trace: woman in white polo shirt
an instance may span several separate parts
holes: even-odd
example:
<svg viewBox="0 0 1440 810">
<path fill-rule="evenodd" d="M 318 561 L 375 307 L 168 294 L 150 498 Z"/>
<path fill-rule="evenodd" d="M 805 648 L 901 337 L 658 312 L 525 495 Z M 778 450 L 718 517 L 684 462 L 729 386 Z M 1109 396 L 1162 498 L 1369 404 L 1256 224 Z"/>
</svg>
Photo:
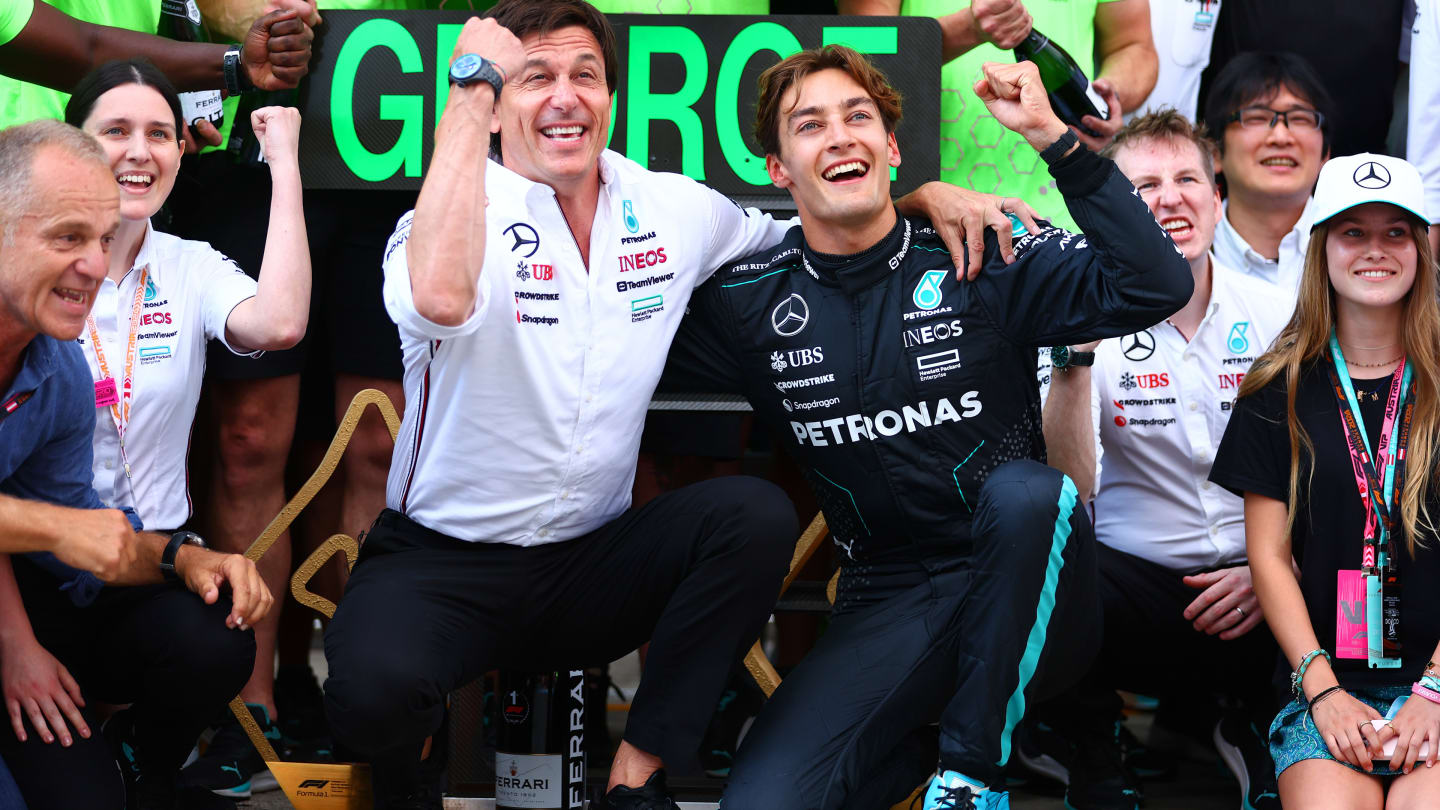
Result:
<svg viewBox="0 0 1440 810">
<path fill-rule="evenodd" d="M 259 283 L 206 243 L 184 240 L 154 230 L 149 222 L 173 189 L 184 147 L 178 136 L 181 115 L 174 89 L 149 62 L 134 60 L 104 65 L 81 81 L 66 108 L 66 119 L 95 137 L 109 157 L 121 194 L 121 223 L 111 247 L 108 277 L 102 283 L 81 341 L 96 384 L 96 423 L 94 437 L 94 486 L 103 501 L 115 507 L 133 507 L 147 530 L 176 530 L 188 521 L 191 509 L 186 461 L 191 427 L 203 381 L 206 342 L 213 337 L 237 354 L 290 348 L 303 336 L 309 313 L 310 269 L 297 156 L 299 117 L 294 108 L 269 107 L 253 113 L 255 130 L 264 139 L 273 182 L 270 224 Z M 216 216 L 224 216 L 224 190 L 216 188 Z"/>
</svg>

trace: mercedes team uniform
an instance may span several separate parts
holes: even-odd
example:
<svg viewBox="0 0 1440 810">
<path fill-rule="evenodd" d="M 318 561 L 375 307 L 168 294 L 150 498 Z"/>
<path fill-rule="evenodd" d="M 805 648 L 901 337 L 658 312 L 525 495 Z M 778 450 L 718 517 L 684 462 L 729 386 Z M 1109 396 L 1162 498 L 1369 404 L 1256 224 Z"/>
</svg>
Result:
<svg viewBox="0 0 1440 810">
<path fill-rule="evenodd" d="M 133 508 L 147 529 L 164 533 L 184 526 L 192 515 L 187 464 L 191 430 L 205 373 L 207 344 L 212 338 L 231 353 L 245 358 L 256 355 L 231 346 L 225 336 L 227 318 L 236 305 L 256 295 L 257 283 L 210 245 L 155 231 L 149 224 L 132 268 L 117 283 L 108 277 L 101 282 L 91 314 L 101 345 L 98 356 L 88 327 L 78 337 L 93 380 L 103 380 L 98 358 L 103 356 L 114 381 L 124 380 L 130 335 L 134 332 L 133 396 L 125 426 L 124 452 L 111 407 L 95 407 L 93 446 L 94 485 L 103 503 L 113 508 Z"/>
<path fill-rule="evenodd" d="M 662 758 L 673 773 L 696 767 L 698 747 L 729 670 L 755 640 L 772 607 L 797 538 L 794 508 L 779 489 L 755 478 L 723 477 L 669 493 L 631 510 L 630 492 L 646 410 L 691 292 L 720 266 L 780 239 L 786 227 L 680 175 L 651 172 L 609 150 L 599 157 L 600 189 L 586 267 L 552 188 L 531 181 L 492 161 L 486 168 L 486 244 L 474 312 L 457 327 L 431 323 L 415 309 L 405 246 L 411 234 L 411 214 L 402 218 L 384 253 L 385 304 L 402 337 L 406 407 L 392 462 L 385 510 L 370 531 L 325 640 L 331 675 L 325 685 L 328 718 L 338 741 L 365 756 L 396 764 L 417 760 L 421 742 L 441 724 L 446 694 L 498 666 L 539 671 L 606 663 L 650 640 L 650 653 L 624 739 Z"/>
<path fill-rule="evenodd" d="M 941 716 L 940 766 L 994 784 L 1009 756 L 1011 733 L 1031 700 L 1065 685 L 1098 644 L 1093 542 L 1089 522 L 1071 481 L 1046 466 L 1033 347 L 1135 331 L 1177 310 L 1192 292 L 1189 268 L 1115 165 L 1081 148 L 1050 168 L 1084 234 L 1051 228 L 1016 241 L 1016 263 L 1005 266 L 992 233 L 987 235 L 984 267 L 974 282 L 959 281 L 950 256 L 927 220 L 901 217 L 883 240 L 856 256 L 828 256 L 809 249 L 798 227 L 779 245 L 720 272 L 698 292 L 670 368 L 679 376 L 689 368 L 694 384 L 741 390 L 805 470 L 844 560 L 830 630 L 767 704 L 740 750 L 724 801 L 726 808 L 831 808 L 898 801 L 934 766 L 893 756 L 908 736 Z"/>
</svg>

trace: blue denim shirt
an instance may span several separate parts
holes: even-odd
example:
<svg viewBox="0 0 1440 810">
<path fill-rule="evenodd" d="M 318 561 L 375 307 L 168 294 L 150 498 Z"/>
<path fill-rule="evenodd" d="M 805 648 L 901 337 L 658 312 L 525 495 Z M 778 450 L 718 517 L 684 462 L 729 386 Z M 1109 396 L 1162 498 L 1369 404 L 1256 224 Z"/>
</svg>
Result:
<svg viewBox="0 0 1440 810">
<path fill-rule="evenodd" d="M 0 494 L 76 508 L 105 508 L 92 486 L 92 440 L 95 416 L 95 393 L 87 365 L 78 344 L 39 335 L 26 347 L 16 379 L 0 399 L 7 406 L 20 403 L 5 416 L 0 416 Z M 78 607 L 92 602 L 104 583 L 92 574 L 66 565 L 49 553 L 34 553 L 26 556 L 57 577 L 58 585 Z M 138 523 L 135 514 L 130 514 L 132 525 Z"/>
</svg>

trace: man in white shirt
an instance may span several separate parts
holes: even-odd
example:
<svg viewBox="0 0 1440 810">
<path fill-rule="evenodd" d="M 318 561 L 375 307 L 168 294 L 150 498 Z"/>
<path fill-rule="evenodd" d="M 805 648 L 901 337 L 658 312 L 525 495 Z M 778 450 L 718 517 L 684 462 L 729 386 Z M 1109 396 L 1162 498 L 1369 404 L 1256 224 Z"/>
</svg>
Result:
<svg viewBox="0 0 1440 810">
<path fill-rule="evenodd" d="M 1440 220 L 1440 0 L 1419 0 L 1411 31 L 1406 159 L 1420 169 L 1424 183 L 1427 211 L 1433 212 L 1432 219 Z M 1432 249 L 1440 248 L 1440 228 L 1431 228 L 1429 233 Z"/>
<path fill-rule="evenodd" d="M 1073 347 L 1071 353 L 1094 351 L 1093 367 L 1074 364 L 1053 368 L 1044 415 L 1050 462 L 1073 478 L 1082 497 L 1092 494 L 1105 614 L 1105 643 L 1080 694 L 1062 700 L 1070 733 L 1081 727 L 1081 752 L 1070 769 L 1068 802 L 1077 810 L 1135 806 L 1115 768 L 1119 760 L 1110 733 L 1119 708 L 1113 689 L 1207 697 L 1216 690 L 1240 696 L 1262 729 L 1276 708 L 1265 697 L 1276 649 L 1252 590 L 1246 557 L 1242 501 L 1206 479 L 1241 379 L 1288 322 L 1290 294 L 1229 268 L 1209 252 L 1221 210 L 1210 141 L 1178 112 L 1167 110 L 1130 121 L 1107 150 L 1191 263 L 1196 289 L 1188 305 L 1161 324 L 1127 337 Z M 1215 730 L 1216 745 L 1241 782 L 1249 807 L 1278 807 L 1273 770 L 1266 747 L 1244 717 L 1226 718 Z"/>
<path fill-rule="evenodd" d="M 1152 0 L 1149 5 L 1151 32 L 1158 59 L 1158 75 L 1154 88 L 1137 109 L 1126 115 L 1127 120 L 1168 107 L 1176 109 L 1192 120 L 1196 119 L 1202 73 L 1209 64 L 1211 46 L 1222 0 Z"/>
<path fill-rule="evenodd" d="M 1298 287 L 1310 232 L 1310 198 L 1322 164 L 1328 159 L 1331 139 L 1331 99 L 1312 67 L 1302 57 L 1286 52 L 1247 52 L 1234 58 L 1220 70 L 1207 94 L 1203 123 L 1219 143 L 1226 198 L 1224 214 L 1214 236 L 1213 252 L 1221 264 L 1279 286 L 1290 298 Z"/>
<path fill-rule="evenodd" d="M 603 664 L 650 640 L 647 664 L 610 776 L 608 803 L 615 808 L 673 808 L 661 769 L 693 770 L 701 738 L 732 663 L 752 644 L 771 609 L 797 537 L 794 508 L 776 486 L 748 477 L 719 478 L 666 494 L 637 509 L 627 509 L 645 411 L 692 290 L 721 266 L 780 241 L 789 224 L 746 210 L 684 176 L 652 172 L 604 148 L 618 71 L 613 33 L 603 15 L 582 0 L 501 0 L 483 20 L 471 19 L 459 37 L 451 70 L 452 87 L 416 210 L 402 219 L 384 254 L 386 307 L 401 331 L 407 402 L 388 484 L 387 506 L 372 528 L 327 635 L 326 711 L 338 743 L 372 761 L 378 807 L 440 807 L 437 756 L 421 761 L 423 740 L 442 726 L 445 694 L 497 666 L 537 671 Z M 951 196 L 937 212 L 951 218 L 968 204 Z M 998 206 L 985 202 L 991 222 L 1005 223 Z M 486 141 L 504 157 L 486 161 Z"/>
</svg>

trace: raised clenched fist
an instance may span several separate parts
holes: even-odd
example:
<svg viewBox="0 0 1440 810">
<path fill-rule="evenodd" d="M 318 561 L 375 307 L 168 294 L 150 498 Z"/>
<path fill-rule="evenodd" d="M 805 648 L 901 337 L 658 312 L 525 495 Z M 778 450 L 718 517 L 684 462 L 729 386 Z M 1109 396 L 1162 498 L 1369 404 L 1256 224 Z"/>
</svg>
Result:
<svg viewBox="0 0 1440 810">
<path fill-rule="evenodd" d="M 516 77 L 524 67 L 526 56 L 522 43 L 511 31 L 490 18 L 470 18 L 465 24 L 457 40 L 451 61 L 465 54 L 475 54 L 491 61 L 501 69 L 507 80 Z"/>
</svg>

